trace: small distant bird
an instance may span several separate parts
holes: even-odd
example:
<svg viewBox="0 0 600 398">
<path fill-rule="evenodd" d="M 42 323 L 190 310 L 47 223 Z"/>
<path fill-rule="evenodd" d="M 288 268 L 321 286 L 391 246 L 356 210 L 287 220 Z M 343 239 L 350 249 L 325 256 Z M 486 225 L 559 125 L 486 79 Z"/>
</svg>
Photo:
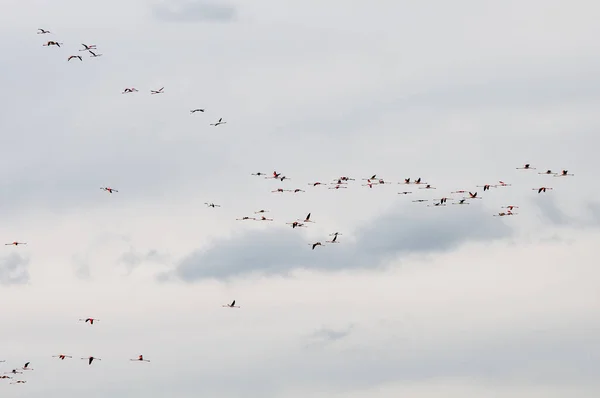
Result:
<svg viewBox="0 0 600 398">
<path fill-rule="evenodd" d="M 269 212 L 270 211 L 262 209 L 260 210 L 255 212 L 255 214 L 257 214 Z"/>
<path fill-rule="evenodd" d="M 538 192 L 538 194 L 544 192 L 544 194 L 547 190 L 551 190 L 554 188 L 543 187 L 539 187 L 541 188 L 535 188 L 531 189 Z"/>
<path fill-rule="evenodd" d="M 537 174 L 544 175 L 557 175 L 557 173 L 553 172 L 549 169 L 548 170 L 544 172 L 540 172 Z"/>
<path fill-rule="evenodd" d="M 85 48 L 78 50 L 81 51 L 87 51 L 91 50 L 96 49 L 96 45 L 87 45 L 82 43 L 82 46 Z"/>
<path fill-rule="evenodd" d="M 137 92 L 139 91 L 135 88 L 125 88 L 123 92 L 121 93 L 123 94 L 128 93 Z"/>
<path fill-rule="evenodd" d="M 27 382 L 28 381 L 20 380 L 16 380 L 16 381 L 9 383 L 12 384 L 23 384 Z"/>
<path fill-rule="evenodd" d="M 222 307 L 236 308 L 240 308 L 240 307 L 235 305 L 236 301 L 237 300 L 233 300 L 231 304 L 222 305 Z"/>
<path fill-rule="evenodd" d="M 32 370 L 34 369 L 30 368 L 29 367 L 30 362 L 26 362 L 22 369 L 25 370 Z"/>
<path fill-rule="evenodd" d="M 82 322 L 88 323 L 89 321 L 90 325 L 93 325 L 95 321 L 96 322 L 100 321 L 99 319 L 91 318 L 87 318 L 83 319 L 79 319 L 79 321 L 84 321 Z"/>
<path fill-rule="evenodd" d="M 217 205 L 213 203 L 206 203 L 206 202 L 204 203 L 208 206 L 206 207 L 214 207 L 212 208 L 218 207 L 222 207 L 219 205 Z"/>
<path fill-rule="evenodd" d="M 205 112 L 205 110 L 203 109 L 194 109 L 189 112 L 192 114 L 198 112 Z"/>
<path fill-rule="evenodd" d="M 335 234 L 334 235 L 333 239 L 332 239 L 328 241 L 325 242 L 327 243 L 340 243 L 338 242 L 337 241 L 338 234 L 337 233 Z"/>
<path fill-rule="evenodd" d="M 91 365 L 94 360 L 101 360 L 100 358 L 96 358 L 92 356 L 85 358 L 80 358 L 83 360 L 88 360 L 88 365 Z"/>
<path fill-rule="evenodd" d="M 244 217 L 236 219 L 237 220 L 256 220 L 256 218 L 252 217 L 244 216 Z"/>
<path fill-rule="evenodd" d="M 72 358 L 72 356 L 64 355 L 65 354 L 61 354 L 53 356 L 55 358 L 59 358 L 60 360 L 64 360 L 66 358 Z"/>
<path fill-rule="evenodd" d="M 398 192 L 398 194 L 404 194 L 402 195 L 411 194 L 413 193 L 409 191 L 404 191 L 402 192 Z"/>
<path fill-rule="evenodd" d="M 47 47 L 54 46 L 61 47 L 59 46 L 63 43 L 59 43 L 55 41 L 48 41 L 47 43 L 42 46 L 49 46 Z"/>
<path fill-rule="evenodd" d="M 530 164 L 526 164 L 522 167 L 519 167 L 515 169 L 528 170 L 535 170 L 537 169 L 533 167 L 532 168 Z"/>
<path fill-rule="evenodd" d="M 261 216 L 261 218 L 260 219 L 256 219 L 256 221 L 273 221 L 273 219 L 271 218 L 266 218 L 265 216 Z"/>
<path fill-rule="evenodd" d="M 228 122 L 223 122 L 223 120 L 222 122 L 223 118 L 220 118 L 216 123 L 212 124 L 209 125 L 214 126 L 215 126 L 215 127 L 222 124 L 226 124 Z"/>
<path fill-rule="evenodd" d="M 267 174 L 265 173 L 259 172 L 257 173 L 253 173 L 250 175 L 257 176 L 263 176 Z"/>
<path fill-rule="evenodd" d="M 140 362 L 141 361 L 146 362 L 150 362 L 150 361 L 143 358 L 143 355 L 139 355 L 137 359 L 130 359 L 130 361 L 136 361 Z"/>
<path fill-rule="evenodd" d="M 562 170 L 560 174 L 555 175 L 556 177 L 569 176 L 574 176 L 574 174 L 570 174 L 569 175 L 568 170 Z"/>
<path fill-rule="evenodd" d="M 465 200 L 467 199 L 461 199 L 457 202 L 451 204 L 456 205 L 469 205 L 470 203 Z"/>
<path fill-rule="evenodd" d="M 68 61 L 72 60 L 73 59 L 80 59 L 78 60 L 82 61 L 82 57 L 78 55 L 72 55 L 68 57 Z"/>
<path fill-rule="evenodd" d="M 162 87 L 158 90 L 152 90 L 150 91 L 152 95 L 157 94 L 165 93 L 164 92 L 164 87 Z"/>
<path fill-rule="evenodd" d="M 108 187 L 102 187 L 99 189 L 109 192 L 111 195 L 114 192 L 119 192 L 118 190 Z"/>
<path fill-rule="evenodd" d="M 310 244 L 308 245 L 312 246 L 312 250 L 313 250 L 318 246 L 322 246 L 324 245 L 320 242 L 315 242 L 317 243 Z"/>
<path fill-rule="evenodd" d="M 40 28 L 40 30 L 39 28 L 37 34 L 50 34 L 51 32 Z"/>
<path fill-rule="evenodd" d="M 21 245 L 27 245 L 27 243 L 21 242 L 19 242 L 15 241 L 15 242 L 4 244 L 7 245 L 12 245 L 16 246 Z"/>
<path fill-rule="evenodd" d="M 91 54 L 91 57 L 99 57 L 103 55 L 104 54 L 98 54 L 90 50 L 87 51 Z"/>
<path fill-rule="evenodd" d="M 308 222 L 314 222 L 310 220 L 311 214 L 312 213 L 308 213 L 305 219 L 303 220 L 299 220 L 297 221 L 301 221 L 305 223 Z"/>
<path fill-rule="evenodd" d="M 285 224 L 291 225 L 293 229 L 297 227 L 307 227 L 304 224 L 296 221 L 288 223 Z"/>
</svg>

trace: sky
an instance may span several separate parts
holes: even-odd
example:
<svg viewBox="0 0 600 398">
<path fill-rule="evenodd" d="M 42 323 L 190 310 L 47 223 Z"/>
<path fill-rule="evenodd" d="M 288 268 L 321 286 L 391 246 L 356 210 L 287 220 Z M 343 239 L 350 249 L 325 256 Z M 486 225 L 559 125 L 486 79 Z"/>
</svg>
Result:
<svg viewBox="0 0 600 398">
<path fill-rule="evenodd" d="M 426 1 L 373 1 L 109 0 L 87 4 L 73 0 L 0 0 L 0 87 L 0 210 L 2 243 L 27 242 L 21 246 L 3 246 L 0 255 L 0 362 L 1 373 L 31 363 L 18 385 L 0 379 L 0 396 L 25 398 L 174 397 L 346 398 L 597 397 L 600 393 L 597 371 L 600 358 L 600 298 L 595 246 L 600 238 L 600 189 L 593 183 L 598 165 L 600 85 L 599 3 L 585 0 Z M 332 181 L 341 176 L 356 178 L 344 190 L 308 184 Z M 477 191 L 481 198 L 455 207 L 456 190 Z M 236 221 L 263 208 L 272 222 Z M 429 182 L 436 190 L 396 184 L 408 177 Z M 361 180 L 375 174 L 392 183 L 367 188 Z M 294 230 L 287 224 L 310 214 L 313 222 Z M 290 178 L 282 181 L 250 175 L 275 171 Z M 492 217 L 509 205 L 519 206 L 512 217 Z M 512 185 L 483 192 L 481 186 L 502 180 Z M 536 174 L 547 169 L 575 174 L 562 178 Z M 81 50 L 81 43 L 97 45 L 97 59 Z M 451 196 L 446 207 L 427 207 L 434 199 Z M 278 188 L 305 190 L 298 193 L 271 193 Z M 41 46 L 50 39 L 62 43 L 61 48 Z M 88 317 L 100 319 L 93 326 L 78 320 Z M 533 190 L 542 186 L 554 188 L 540 195 Z M 139 89 L 137 93 L 120 94 L 127 86 Z M 339 231 L 338 244 L 324 243 Z M 152 362 L 130 362 L 140 354 Z M 527 162 L 537 170 L 516 170 Z M 119 190 L 112 194 L 98 189 L 107 186 Z M 51 356 L 60 354 L 74 357 L 61 361 Z M 222 308 L 235 299 L 239 308 Z M 101 358 L 90 366 L 82 358 Z M 222 117 L 226 125 L 209 126 Z M 38 36 L 38 27 L 53 33 Z M 164 86 L 164 94 L 149 94 Z"/>
</svg>

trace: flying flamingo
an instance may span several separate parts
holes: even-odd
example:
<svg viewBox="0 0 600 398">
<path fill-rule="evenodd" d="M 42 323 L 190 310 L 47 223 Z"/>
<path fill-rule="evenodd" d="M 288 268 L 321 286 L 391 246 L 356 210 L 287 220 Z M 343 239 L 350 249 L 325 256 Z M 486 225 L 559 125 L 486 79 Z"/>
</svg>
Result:
<svg viewBox="0 0 600 398">
<path fill-rule="evenodd" d="M 414 184 L 427 184 L 429 183 L 423 182 L 422 181 L 420 177 L 414 181 Z"/>
<path fill-rule="evenodd" d="M 47 47 L 54 46 L 61 47 L 59 46 L 63 43 L 59 43 L 55 41 L 48 41 L 47 43 L 42 46 L 49 46 Z"/>
<path fill-rule="evenodd" d="M 363 178 L 362 180 L 368 181 L 377 179 L 377 175 L 375 174 L 373 175 L 369 178 Z"/>
<path fill-rule="evenodd" d="M 332 240 L 326 241 L 326 243 L 340 243 L 338 242 L 337 242 L 337 238 L 338 234 L 334 234 L 334 236 Z"/>
<path fill-rule="evenodd" d="M 200 112 L 204 113 L 205 111 L 206 110 L 202 109 L 197 108 L 199 109 L 194 109 L 190 111 L 190 114 L 197 113 L 195 112 Z"/>
<path fill-rule="evenodd" d="M 555 177 L 572 176 L 574 176 L 574 174 L 570 174 L 569 175 L 568 170 L 562 170 L 560 174 L 555 175 Z"/>
<path fill-rule="evenodd" d="M 142 357 L 144 356 L 140 354 L 137 359 L 130 359 L 130 361 L 145 362 L 150 362 L 150 360 L 147 360 Z"/>
<path fill-rule="evenodd" d="M 21 242 L 19 242 L 15 241 L 15 242 L 4 244 L 7 245 L 12 245 L 16 246 L 21 245 L 27 245 L 27 243 Z"/>
<path fill-rule="evenodd" d="M 410 184 L 411 182 L 411 178 L 405 178 L 404 180 L 404 184 Z M 400 181 L 398 184 L 402 184 Z"/>
<path fill-rule="evenodd" d="M 78 50 L 81 51 L 87 51 L 96 49 L 96 45 L 87 45 L 82 43 L 82 46 L 85 48 Z"/>
<path fill-rule="evenodd" d="M 533 167 L 532 168 L 530 164 L 526 164 L 522 167 L 519 167 L 515 169 L 528 170 L 535 170 L 537 169 Z"/>
<path fill-rule="evenodd" d="M 347 187 L 342 185 L 338 185 L 340 184 L 336 185 L 334 187 L 330 187 L 327 189 L 347 189 Z"/>
<path fill-rule="evenodd" d="M 460 199 L 459 202 L 451 203 L 454 205 L 469 205 L 470 203 L 465 200 L 467 199 Z"/>
<path fill-rule="evenodd" d="M 83 319 L 79 319 L 79 321 L 83 321 L 83 322 L 87 323 L 89 322 L 91 326 L 92 324 L 93 326 L 94 322 L 98 322 L 100 321 L 99 319 L 91 318 L 87 318 Z"/>
<path fill-rule="evenodd" d="M 267 174 L 260 172 L 256 173 L 252 173 L 251 175 L 256 176 L 262 176 Z"/>
<path fill-rule="evenodd" d="M 30 368 L 29 367 L 30 362 L 26 362 L 22 369 L 25 370 L 32 370 L 34 369 Z"/>
<path fill-rule="evenodd" d="M 222 207 L 219 205 L 217 205 L 213 203 L 206 203 L 205 201 L 205 205 L 207 205 L 207 207 L 214 207 L 212 208 L 218 207 Z"/>
<path fill-rule="evenodd" d="M 459 190 L 451 192 L 452 194 L 461 193 L 467 193 L 467 191 L 465 190 Z"/>
<path fill-rule="evenodd" d="M 510 186 L 513 184 L 508 184 L 502 181 L 499 181 L 499 185 L 496 186 L 500 186 L 504 187 L 508 186 Z"/>
<path fill-rule="evenodd" d="M 89 57 L 99 57 L 103 55 L 104 54 L 99 54 L 94 52 L 90 50 L 87 51 L 92 55 Z"/>
<path fill-rule="evenodd" d="M 273 219 L 271 218 L 267 218 L 263 216 L 262 215 L 260 219 L 255 219 L 258 221 L 273 221 Z"/>
<path fill-rule="evenodd" d="M 411 194 L 413 193 L 409 191 L 404 191 L 402 192 L 398 192 L 398 194 L 404 194 L 402 195 Z"/>
<path fill-rule="evenodd" d="M 304 223 L 309 222 L 314 222 L 310 220 L 311 214 L 312 213 L 308 213 L 308 214 L 304 220 L 297 220 L 299 221 L 306 222 Z"/>
<path fill-rule="evenodd" d="M 40 30 L 39 28 L 37 34 L 50 34 L 51 32 L 40 28 Z"/>
<path fill-rule="evenodd" d="M 355 179 L 349 177 L 343 176 L 339 178 L 341 179 L 339 180 L 346 181 L 355 181 Z"/>
<path fill-rule="evenodd" d="M 419 202 L 419 203 L 423 202 L 427 202 L 429 200 L 421 199 L 417 199 L 419 200 L 414 200 L 411 202 Z"/>
<path fill-rule="evenodd" d="M 505 213 L 506 212 L 501 212 L 497 214 L 492 215 L 494 216 L 502 217 L 505 216 L 510 216 L 518 214 L 516 213 L 512 213 L 509 209 L 509 211 Z"/>
<path fill-rule="evenodd" d="M 323 185 L 327 185 L 327 183 L 317 182 L 319 181 L 312 183 L 308 183 L 309 187 L 310 185 L 314 186 Z"/>
<path fill-rule="evenodd" d="M 443 197 L 439 199 L 433 199 L 435 200 L 439 200 L 441 204 L 445 204 L 446 203 L 448 198 L 447 197 Z"/>
<path fill-rule="evenodd" d="M 255 214 L 263 213 L 270 212 L 267 210 L 262 209 L 260 210 L 255 212 Z"/>
<path fill-rule="evenodd" d="M 279 178 L 281 181 L 287 180 L 291 180 L 291 179 L 285 176 L 283 176 Z"/>
<path fill-rule="evenodd" d="M 291 192 L 295 193 L 302 192 L 306 192 L 303 190 L 299 189 L 295 189 L 292 191 Z"/>
<path fill-rule="evenodd" d="M 535 188 L 531 189 L 538 192 L 538 194 L 544 192 L 544 194 L 547 190 L 551 190 L 554 188 L 543 187 L 539 187 L 541 188 Z"/>
<path fill-rule="evenodd" d="M 376 186 L 377 182 L 373 182 L 369 179 L 366 179 L 367 183 L 366 184 L 362 184 L 362 186 L 369 186 L 367 187 L 372 188 L 375 183 Z"/>
<path fill-rule="evenodd" d="M 270 192 L 275 193 L 289 192 L 290 190 L 279 188 Z"/>
<path fill-rule="evenodd" d="M 304 224 L 296 221 L 293 221 L 295 222 L 287 223 L 285 224 L 291 225 L 293 229 L 297 227 L 307 227 Z"/>
<path fill-rule="evenodd" d="M 481 197 L 477 197 L 477 192 L 474 193 L 468 192 L 469 196 L 469 199 L 481 199 Z"/>
<path fill-rule="evenodd" d="M 73 55 L 69 56 L 67 60 L 69 61 L 73 59 L 80 59 L 78 60 L 82 61 L 82 57 L 78 55 Z"/>
<path fill-rule="evenodd" d="M 510 211 L 511 211 L 515 208 L 520 208 L 517 206 L 509 205 L 511 206 L 504 206 L 501 208 L 505 208 L 509 210 Z"/>
<path fill-rule="evenodd" d="M 427 207 L 443 207 L 447 205 L 441 202 L 437 202 L 432 205 L 428 205 Z"/>
<path fill-rule="evenodd" d="M 88 365 L 91 365 L 94 360 L 101 360 L 100 358 L 96 358 L 96 357 L 91 356 L 86 358 L 80 358 L 83 360 L 88 360 Z"/>
<path fill-rule="evenodd" d="M 5 374 L 22 374 L 24 373 L 17 370 L 18 369 L 14 369 L 9 372 L 5 372 Z"/>
<path fill-rule="evenodd" d="M 476 186 L 478 187 L 482 187 L 484 192 L 488 190 L 492 187 L 497 187 L 494 185 L 486 184 L 482 186 Z"/>
<path fill-rule="evenodd" d="M 437 188 L 430 186 L 432 185 L 427 184 L 423 187 L 419 187 L 419 189 L 435 189 Z"/>
<path fill-rule="evenodd" d="M 58 354 L 60 355 L 56 355 L 52 357 L 59 358 L 60 360 L 64 360 L 66 358 L 72 358 L 72 356 L 65 355 L 63 354 Z"/>
<path fill-rule="evenodd" d="M 544 175 L 556 175 L 558 174 L 551 171 L 552 170 L 548 170 L 544 172 L 540 172 L 537 174 Z"/>
<path fill-rule="evenodd" d="M 220 118 L 216 123 L 210 124 L 211 126 L 215 126 L 215 127 L 222 124 L 226 124 L 228 122 L 223 122 L 222 120 L 224 119 Z"/>
<path fill-rule="evenodd" d="M 244 217 L 236 219 L 237 220 L 255 220 L 257 219 L 253 217 L 249 217 L 245 216 Z"/>
<path fill-rule="evenodd" d="M 108 187 L 102 187 L 99 189 L 109 192 L 111 195 L 114 192 L 119 192 L 118 190 Z"/>
<path fill-rule="evenodd" d="M 135 92 L 136 92 L 140 91 L 135 88 L 125 88 L 123 92 L 121 93 L 123 94 Z"/>
<path fill-rule="evenodd" d="M 10 383 L 11 384 L 23 384 L 27 382 L 28 381 L 21 380 L 17 380 Z"/>
<path fill-rule="evenodd" d="M 12 379 L 12 377 L 4 375 L 2 375 L 1 377 L 0 375 L 0 379 Z"/>
<path fill-rule="evenodd" d="M 315 248 L 315 247 L 320 246 L 325 246 L 320 242 L 315 242 L 317 243 L 309 244 L 309 246 L 312 246 L 312 250 L 316 249 Z"/>
<path fill-rule="evenodd" d="M 162 87 L 158 90 L 152 90 L 150 91 L 151 95 L 164 93 L 164 87 Z"/>
<path fill-rule="evenodd" d="M 222 307 L 236 308 L 240 308 L 240 307 L 235 305 L 236 301 L 237 300 L 233 300 L 231 304 L 222 305 Z"/>
</svg>

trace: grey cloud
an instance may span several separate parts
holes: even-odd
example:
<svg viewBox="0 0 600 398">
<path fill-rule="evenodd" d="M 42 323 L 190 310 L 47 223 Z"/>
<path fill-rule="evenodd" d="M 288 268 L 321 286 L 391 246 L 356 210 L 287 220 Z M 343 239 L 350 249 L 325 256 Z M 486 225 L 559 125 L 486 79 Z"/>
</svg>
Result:
<svg viewBox="0 0 600 398">
<path fill-rule="evenodd" d="M 168 22 L 206 22 L 210 21 L 223 22 L 228 22 L 234 20 L 236 13 L 236 9 L 231 5 L 216 1 L 193 0 L 189 1 L 171 1 L 166 4 L 154 5 L 153 12 L 154 17 L 160 20 Z"/>
<path fill-rule="evenodd" d="M 535 204 L 540 210 L 542 219 L 545 221 L 557 226 L 565 226 L 571 223 L 572 218 L 571 218 L 561 210 L 554 196 L 550 194 L 539 194 L 532 200 Z"/>
<path fill-rule="evenodd" d="M 217 239 L 209 250 L 193 252 L 179 263 L 171 275 L 189 282 L 209 278 L 220 279 L 255 273 L 271 275 L 277 274 L 284 275 L 299 268 L 334 271 L 343 269 L 376 268 L 386 261 L 401 255 L 449 251 L 470 240 L 481 241 L 498 239 L 510 236 L 513 230 L 496 218 L 492 217 L 476 204 L 469 209 L 458 206 L 450 206 L 446 208 L 427 208 L 419 206 L 379 217 L 363 227 L 356 233 L 356 243 L 345 242 L 342 236 L 338 239 L 340 243 L 311 250 L 301 230 L 275 228 L 262 231 L 243 232 L 229 239 Z M 164 274 L 158 280 L 169 279 Z M 318 219 L 318 214 L 313 214 L 314 218 Z"/>
<path fill-rule="evenodd" d="M 28 283 L 30 278 L 28 267 L 29 263 L 29 259 L 24 257 L 17 253 L 11 253 L 11 254 L 0 259 L 0 284 L 5 285 L 15 285 Z"/>
</svg>

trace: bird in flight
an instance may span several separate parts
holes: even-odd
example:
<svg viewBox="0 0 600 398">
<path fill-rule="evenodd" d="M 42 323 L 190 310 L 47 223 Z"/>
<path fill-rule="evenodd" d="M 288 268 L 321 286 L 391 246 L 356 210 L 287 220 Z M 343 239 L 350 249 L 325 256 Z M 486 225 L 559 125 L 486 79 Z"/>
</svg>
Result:
<svg viewBox="0 0 600 398">
<path fill-rule="evenodd" d="M 123 92 L 121 93 L 123 94 L 128 93 L 137 92 L 139 91 L 135 88 L 125 88 Z"/>
<path fill-rule="evenodd" d="M 535 188 L 531 189 L 538 192 L 538 194 L 544 192 L 544 194 L 547 190 L 551 190 L 554 188 L 545 187 L 541 187 L 539 188 Z"/>
<path fill-rule="evenodd" d="M 99 189 L 109 192 L 111 195 L 114 192 L 119 192 L 118 190 L 108 187 L 102 187 Z"/>
<path fill-rule="evenodd" d="M 332 239 L 328 241 L 325 242 L 327 243 L 340 243 L 338 242 L 337 241 L 338 234 L 337 233 L 335 234 L 334 235 L 333 239 Z"/>
<path fill-rule="evenodd" d="M 526 164 L 522 167 L 519 167 L 515 169 L 528 170 L 535 170 L 537 169 L 533 167 L 532 168 L 530 164 Z"/>
<path fill-rule="evenodd" d="M 27 382 L 28 381 L 21 380 L 17 380 L 10 383 L 11 384 L 23 384 Z"/>
<path fill-rule="evenodd" d="M 82 57 L 78 55 L 72 55 L 68 57 L 68 61 L 72 60 L 73 59 L 80 59 L 78 60 L 82 61 Z"/>
<path fill-rule="evenodd" d="M 293 229 L 297 227 L 307 227 L 304 224 L 296 221 L 293 221 L 295 222 L 287 223 L 285 224 L 291 225 Z"/>
<path fill-rule="evenodd" d="M 60 360 L 64 360 L 66 358 L 72 358 L 72 356 L 64 355 L 65 354 L 61 354 L 53 356 L 55 358 L 59 358 Z"/>
<path fill-rule="evenodd" d="M 40 30 L 39 28 L 37 34 L 50 34 L 51 32 L 40 28 Z"/>
<path fill-rule="evenodd" d="M 255 220 L 257 219 L 253 217 L 249 217 L 245 216 L 244 217 L 236 219 L 237 220 Z"/>
<path fill-rule="evenodd" d="M 222 307 L 236 308 L 240 308 L 240 307 L 235 305 L 236 301 L 237 300 L 233 300 L 231 304 L 222 305 Z"/>
<path fill-rule="evenodd" d="M 98 54 L 90 50 L 87 51 L 92 55 L 89 57 L 99 57 L 103 55 L 104 54 Z"/>
<path fill-rule="evenodd" d="M 228 122 L 223 122 L 223 118 L 221 118 L 215 123 L 209 125 L 214 126 L 215 126 L 215 127 L 222 124 L 226 124 Z"/>
<path fill-rule="evenodd" d="M 262 176 L 266 175 L 266 173 L 258 172 L 257 173 L 253 173 L 250 175 L 257 176 Z"/>
<path fill-rule="evenodd" d="M 465 200 L 467 199 L 461 199 L 457 202 L 451 204 L 456 205 L 469 205 L 470 203 Z"/>
<path fill-rule="evenodd" d="M 12 245 L 16 246 L 21 245 L 27 245 L 27 243 L 14 241 L 15 242 L 4 244 L 7 245 Z"/>
<path fill-rule="evenodd" d="M 570 174 L 569 175 L 568 170 L 562 170 L 560 174 L 555 175 L 555 177 L 572 176 L 574 176 L 574 174 Z"/>
<path fill-rule="evenodd" d="M 94 360 L 101 360 L 100 358 L 96 358 L 92 356 L 85 358 L 80 358 L 83 360 L 88 360 L 88 365 L 91 365 Z"/>
<path fill-rule="evenodd" d="M 217 205 L 213 203 L 206 203 L 205 201 L 205 205 L 207 205 L 207 207 L 214 207 L 212 208 L 218 207 L 222 207 L 219 205 Z"/>
<path fill-rule="evenodd" d="M 81 51 L 87 51 L 96 49 L 96 45 L 87 45 L 82 43 L 82 46 L 85 48 L 78 50 Z"/>
<path fill-rule="evenodd" d="M 192 114 L 198 112 L 205 112 L 205 110 L 203 109 L 194 109 L 189 112 Z"/>
<path fill-rule="evenodd" d="M 325 246 L 320 242 L 316 242 L 308 245 L 311 246 L 312 246 L 312 250 L 313 250 L 318 246 Z"/>
<path fill-rule="evenodd" d="M 312 213 L 308 213 L 308 214 L 304 220 L 299 220 L 297 221 L 301 221 L 305 223 L 308 222 L 314 222 L 310 220 L 311 214 Z"/>
<path fill-rule="evenodd" d="M 256 219 L 254 220 L 261 221 L 273 221 L 273 218 L 266 218 L 265 216 L 261 216 L 261 218 L 260 219 Z"/>
<path fill-rule="evenodd" d="M 87 318 L 83 319 L 79 319 L 79 321 L 82 321 L 86 323 L 89 322 L 91 326 L 92 324 L 93 326 L 94 322 L 96 322 L 100 321 L 99 319 L 91 318 Z"/>
<path fill-rule="evenodd" d="M 32 370 L 34 369 L 30 368 L 29 367 L 30 362 L 26 362 L 22 369 L 25 370 Z"/>
<path fill-rule="evenodd" d="M 59 46 L 63 43 L 59 43 L 55 41 L 48 41 L 47 43 L 42 46 L 49 46 L 47 47 L 54 46 L 61 47 Z"/>
<path fill-rule="evenodd" d="M 150 362 L 150 361 L 143 358 L 143 355 L 139 355 L 137 359 L 130 359 L 130 361 L 145 362 Z"/>
<path fill-rule="evenodd" d="M 544 175 L 557 175 L 557 173 L 552 172 L 549 168 L 548 170 L 544 172 L 540 172 L 537 174 Z"/>
<path fill-rule="evenodd" d="M 165 93 L 164 92 L 164 87 L 162 87 L 158 90 L 152 90 L 150 91 L 152 95 L 157 94 Z"/>
</svg>

